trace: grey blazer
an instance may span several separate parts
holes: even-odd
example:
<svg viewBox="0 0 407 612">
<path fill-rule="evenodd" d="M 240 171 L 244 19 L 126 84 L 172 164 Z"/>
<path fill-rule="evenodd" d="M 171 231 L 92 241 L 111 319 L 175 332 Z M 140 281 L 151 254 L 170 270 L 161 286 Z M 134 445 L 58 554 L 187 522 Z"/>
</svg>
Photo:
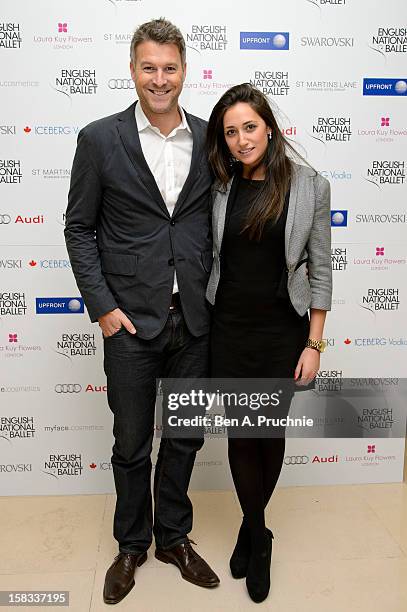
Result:
<svg viewBox="0 0 407 612">
<path fill-rule="evenodd" d="M 285 233 L 285 254 L 287 269 L 287 289 L 292 305 L 301 317 L 310 308 L 325 310 L 331 310 L 332 282 L 331 256 L 330 185 L 328 181 L 310 168 L 292 162 L 293 169 Z M 213 206 L 212 213 L 214 258 L 206 294 L 207 299 L 213 306 L 220 277 L 220 254 L 225 223 L 226 208 L 233 177 L 224 189 L 213 186 Z M 307 276 L 305 262 L 301 264 L 302 260 L 307 260 L 308 272 Z"/>
</svg>

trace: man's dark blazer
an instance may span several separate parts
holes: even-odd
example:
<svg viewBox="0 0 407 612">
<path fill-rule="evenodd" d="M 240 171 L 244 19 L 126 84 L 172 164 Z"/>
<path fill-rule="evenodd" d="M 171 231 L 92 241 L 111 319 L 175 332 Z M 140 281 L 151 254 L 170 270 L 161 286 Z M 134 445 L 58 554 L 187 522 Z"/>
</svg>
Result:
<svg viewBox="0 0 407 612">
<path fill-rule="evenodd" d="M 65 239 L 74 275 L 92 321 L 96 321 L 100 316 L 118 307 L 131 319 L 141 339 L 151 339 L 158 335 L 166 323 L 172 294 L 175 269 L 186 324 L 193 335 L 198 336 L 209 331 L 209 312 L 205 297 L 206 286 L 212 263 L 212 243 L 210 225 L 210 196 L 211 176 L 204 151 L 206 130 L 206 121 L 185 112 L 193 137 L 193 149 L 190 171 L 171 217 L 142 152 L 134 111 L 135 102 L 125 111 L 93 122 L 80 131 L 72 171 L 66 216 Z"/>
</svg>

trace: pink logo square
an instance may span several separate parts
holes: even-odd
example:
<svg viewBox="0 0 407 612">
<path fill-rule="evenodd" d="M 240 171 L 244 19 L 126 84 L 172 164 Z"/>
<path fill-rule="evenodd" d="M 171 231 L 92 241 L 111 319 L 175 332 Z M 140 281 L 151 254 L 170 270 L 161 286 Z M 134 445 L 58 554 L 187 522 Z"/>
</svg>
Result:
<svg viewBox="0 0 407 612">
<path fill-rule="evenodd" d="M 375 453 L 376 451 L 376 445 L 368 445 L 367 449 L 367 453 Z"/>
<path fill-rule="evenodd" d="M 388 117 L 381 117 L 381 127 L 389 127 L 390 125 L 390 118 Z"/>
<path fill-rule="evenodd" d="M 204 69 L 203 72 L 203 79 L 212 79 L 213 75 L 213 73 L 212 69 Z"/>
<path fill-rule="evenodd" d="M 384 256 L 384 249 L 385 251 L 384 247 L 376 247 L 376 256 Z"/>
<path fill-rule="evenodd" d="M 10 334 L 9 332 L 9 343 L 16 343 L 18 342 L 18 338 L 17 334 Z"/>
<path fill-rule="evenodd" d="M 58 23 L 58 32 L 61 33 L 65 33 L 69 30 L 68 29 L 67 23 Z"/>
</svg>

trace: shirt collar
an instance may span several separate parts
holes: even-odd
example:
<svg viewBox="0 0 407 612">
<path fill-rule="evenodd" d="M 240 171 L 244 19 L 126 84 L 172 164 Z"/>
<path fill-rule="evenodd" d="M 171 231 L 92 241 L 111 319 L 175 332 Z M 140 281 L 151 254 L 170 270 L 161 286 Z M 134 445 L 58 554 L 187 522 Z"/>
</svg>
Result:
<svg viewBox="0 0 407 612">
<path fill-rule="evenodd" d="M 140 102 L 137 102 L 135 108 L 135 115 L 136 121 L 138 128 L 139 133 L 144 130 L 148 128 L 159 134 L 163 136 L 157 127 L 151 125 L 141 106 Z M 192 133 L 189 125 L 186 119 L 185 112 L 180 105 L 178 108 L 181 116 L 181 123 L 172 131 L 170 135 L 174 135 L 179 130 L 186 130 L 190 133 Z"/>
</svg>

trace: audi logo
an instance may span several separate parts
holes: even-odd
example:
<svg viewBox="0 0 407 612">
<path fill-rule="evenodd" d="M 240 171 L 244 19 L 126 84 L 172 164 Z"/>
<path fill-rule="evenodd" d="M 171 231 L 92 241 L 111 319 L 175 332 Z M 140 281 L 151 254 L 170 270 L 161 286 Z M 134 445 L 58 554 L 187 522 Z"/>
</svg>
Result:
<svg viewBox="0 0 407 612">
<path fill-rule="evenodd" d="M 309 457 L 307 456 L 286 456 L 284 459 L 284 464 L 287 465 L 304 465 L 308 463 L 309 461 Z"/>
<path fill-rule="evenodd" d="M 10 215 L 6 214 L 0 214 L 0 224 L 8 224 L 11 222 L 11 218 Z"/>
<path fill-rule="evenodd" d="M 133 79 L 113 79 L 113 78 L 108 81 L 108 87 L 111 89 L 132 89 L 134 88 L 134 84 L 132 80 Z"/>
<path fill-rule="evenodd" d="M 69 384 L 59 384 L 55 385 L 55 392 L 58 393 L 78 393 L 82 390 L 82 386 L 79 384 L 67 383 Z"/>
</svg>

